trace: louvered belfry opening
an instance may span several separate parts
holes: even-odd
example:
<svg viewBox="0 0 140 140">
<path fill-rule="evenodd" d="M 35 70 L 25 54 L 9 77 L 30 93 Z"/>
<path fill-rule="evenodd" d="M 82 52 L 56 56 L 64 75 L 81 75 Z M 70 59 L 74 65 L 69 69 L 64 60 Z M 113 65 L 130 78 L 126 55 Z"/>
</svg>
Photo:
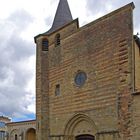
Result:
<svg viewBox="0 0 140 140">
<path fill-rule="evenodd" d="M 48 51 L 49 49 L 49 43 L 48 39 L 43 39 L 42 42 L 42 51 Z"/>
<path fill-rule="evenodd" d="M 59 32 L 55 37 L 55 47 L 56 47 L 60 46 L 61 42 L 60 38 L 61 40 Z"/>
</svg>

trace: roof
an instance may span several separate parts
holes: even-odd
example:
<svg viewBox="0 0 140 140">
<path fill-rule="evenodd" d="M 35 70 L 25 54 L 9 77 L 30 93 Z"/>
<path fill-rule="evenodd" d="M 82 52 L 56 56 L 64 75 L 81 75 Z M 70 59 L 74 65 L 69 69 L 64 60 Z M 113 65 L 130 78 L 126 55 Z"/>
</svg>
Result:
<svg viewBox="0 0 140 140">
<path fill-rule="evenodd" d="M 57 31 L 70 24 L 74 21 L 74 19 L 73 21 L 70 10 L 68 11 L 70 12 L 68 12 L 70 16 L 67 16 L 72 18 L 70 18 L 68 19 L 70 20 L 65 20 L 68 22 L 62 22 L 64 23 L 63 25 L 60 21 L 62 20 L 62 17 L 67 17 L 66 15 L 68 15 L 64 12 L 62 11 L 66 11 L 64 10 L 69 9 L 69 7 L 67 0 L 60 0 L 59 3 L 55 17 L 53 24 L 50 30 L 44 33 L 38 35 L 34 37 L 34 40 L 36 44 L 36 39 L 41 36 L 45 36 L 48 35 L 48 36 Z M 99 18 L 87 24 L 80 28 L 81 29 L 82 29 L 86 28 L 92 25 L 102 21 L 112 16 L 117 13 L 118 13 L 127 8 L 129 8 L 134 9 L 135 7 L 134 3 L 132 2 L 114 11 Z M 66 7 L 63 10 L 63 6 Z M 61 17 L 61 20 L 58 18 Z M 63 5 L 67 5 L 68 6 L 65 6 Z M 61 15 L 65 14 L 64 15 L 64 16 Z M 63 18 L 64 21 L 65 18 Z"/>
<path fill-rule="evenodd" d="M 60 0 L 58 5 L 54 20 L 52 26 L 50 30 L 44 33 L 45 34 L 49 34 L 65 25 L 72 21 L 73 21 L 72 15 L 68 4 L 67 0 Z"/>
<path fill-rule="evenodd" d="M 11 125 L 24 123 L 29 123 L 36 122 L 36 120 L 27 120 L 25 121 L 13 122 L 8 123 L 5 125 Z"/>
</svg>

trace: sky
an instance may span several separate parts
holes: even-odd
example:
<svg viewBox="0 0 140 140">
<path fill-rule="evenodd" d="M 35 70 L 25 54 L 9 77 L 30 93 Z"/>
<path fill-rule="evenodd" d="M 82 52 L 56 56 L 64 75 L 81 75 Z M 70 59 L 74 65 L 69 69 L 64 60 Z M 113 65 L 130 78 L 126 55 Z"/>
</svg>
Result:
<svg viewBox="0 0 140 140">
<path fill-rule="evenodd" d="M 0 115 L 9 116 L 13 121 L 17 121 L 30 120 L 35 118 L 35 70 L 36 56 L 35 58 L 36 51 L 36 47 L 34 41 L 34 36 L 44 32 L 48 31 L 51 27 L 56 10 L 59 0 L 0 0 L 0 62 Z M 131 0 L 68 0 L 72 15 L 74 19 L 79 18 L 80 27 L 106 14 L 131 2 Z M 134 35 L 138 32 L 140 33 L 140 0 L 133 0 L 136 7 L 134 10 Z"/>
</svg>

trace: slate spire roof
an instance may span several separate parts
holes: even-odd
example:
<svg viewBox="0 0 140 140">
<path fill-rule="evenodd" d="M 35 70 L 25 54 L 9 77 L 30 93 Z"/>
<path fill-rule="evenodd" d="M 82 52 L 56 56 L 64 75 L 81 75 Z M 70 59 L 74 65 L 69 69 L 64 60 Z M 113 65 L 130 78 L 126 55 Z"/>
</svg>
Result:
<svg viewBox="0 0 140 140">
<path fill-rule="evenodd" d="M 72 21 L 73 21 L 73 20 L 69 6 L 67 0 L 60 0 L 59 2 L 55 16 L 51 29 L 47 32 L 45 33 L 47 34 L 51 33 L 56 30 L 62 27 L 68 23 Z"/>
</svg>

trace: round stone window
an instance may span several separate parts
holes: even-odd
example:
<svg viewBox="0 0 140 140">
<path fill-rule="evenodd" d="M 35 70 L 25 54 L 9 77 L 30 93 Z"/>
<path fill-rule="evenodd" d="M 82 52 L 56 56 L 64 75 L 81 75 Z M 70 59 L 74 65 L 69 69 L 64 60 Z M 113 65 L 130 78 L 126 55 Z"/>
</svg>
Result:
<svg viewBox="0 0 140 140">
<path fill-rule="evenodd" d="M 75 79 L 75 83 L 77 86 L 81 86 L 84 85 L 85 81 L 86 81 L 87 77 L 85 72 L 80 71 L 80 72 L 77 73 Z"/>
</svg>

